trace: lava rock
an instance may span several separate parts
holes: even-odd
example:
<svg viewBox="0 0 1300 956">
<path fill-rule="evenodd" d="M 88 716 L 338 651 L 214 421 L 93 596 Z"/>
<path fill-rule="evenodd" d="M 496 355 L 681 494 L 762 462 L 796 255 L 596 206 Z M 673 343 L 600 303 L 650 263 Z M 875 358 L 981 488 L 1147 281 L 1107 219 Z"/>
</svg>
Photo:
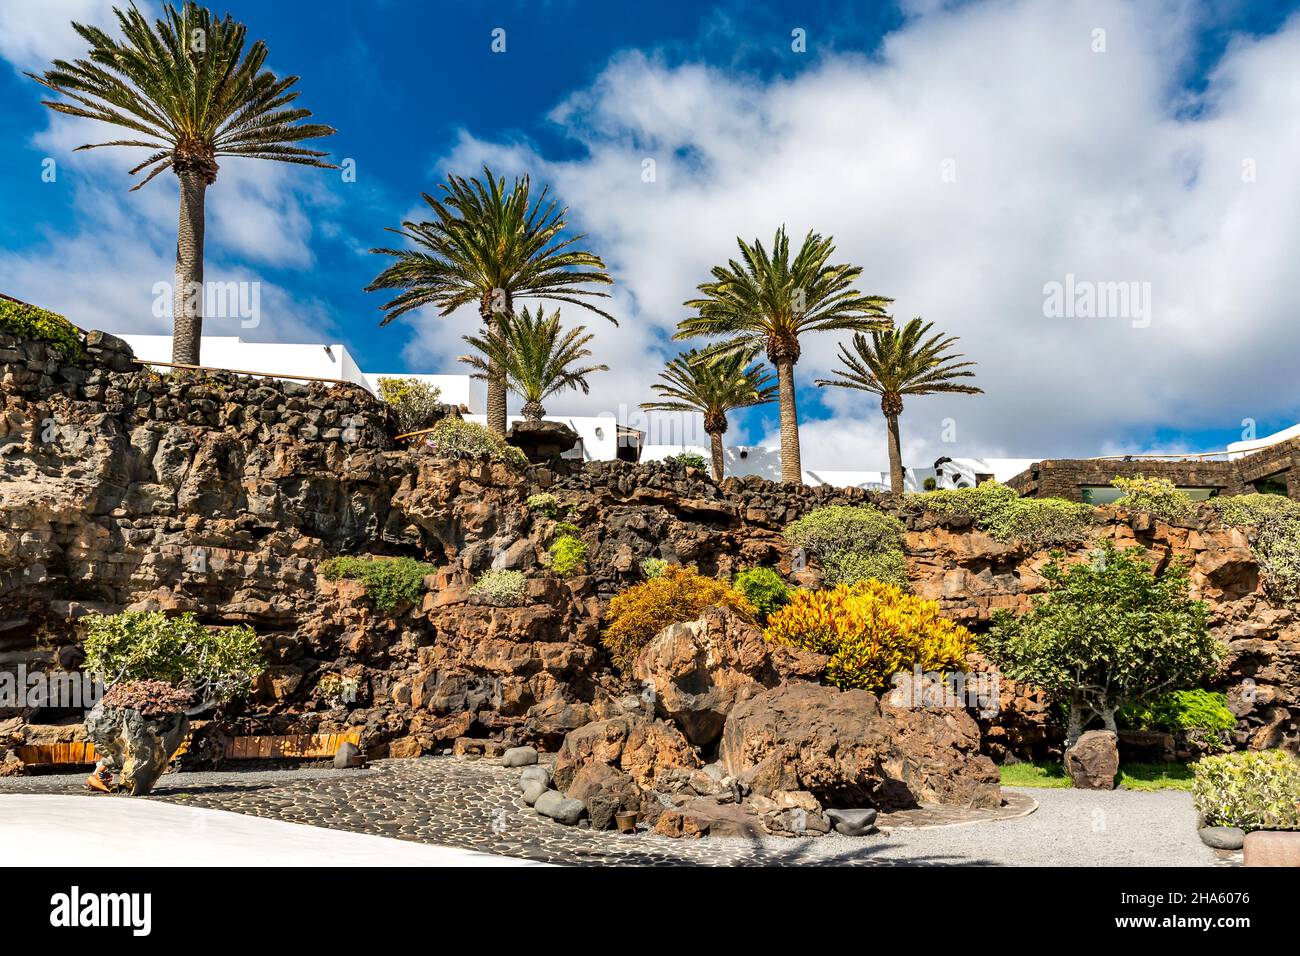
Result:
<svg viewBox="0 0 1300 956">
<path fill-rule="evenodd" d="M 360 749 L 353 743 L 345 740 L 336 750 L 333 760 L 333 764 L 336 769 L 345 769 L 361 767 L 364 762 Z"/>
<path fill-rule="evenodd" d="M 836 832 L 848 836 L 866 836 L 875 830 L 875 824 L 878 817 L 878 810 L 871 808 L 861 809 L 828 809 L 824 811 L 833 824 Z"/>
<path fill-rule="evenodd" d="M 579 800 L 567 798 L 559 792 L 554 790 L 547 790 L 539 796 L 534 804 L 534 809 L 540 814 L 568 826 L 576 825 L 585 812 L 585 805 Z"/>
</svg>

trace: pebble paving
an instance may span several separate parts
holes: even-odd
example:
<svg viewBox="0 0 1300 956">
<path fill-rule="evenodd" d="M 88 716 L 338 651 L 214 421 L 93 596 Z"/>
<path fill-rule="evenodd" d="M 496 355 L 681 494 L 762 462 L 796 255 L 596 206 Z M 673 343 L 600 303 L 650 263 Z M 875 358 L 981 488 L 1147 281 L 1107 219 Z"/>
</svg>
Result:
<svg viewBox="0 0 1300 956">
<path fill-rule="evenodd" d="M 165 774 L 148 798 L 281 820 L 554 863 L 651 866 L 820 865 L 1016 865 L 1016 845 L 1041 843 L 1048 820 L 1036 820 L 1037 801 L 1054 800 L 1067 791 L 1007 791 L 1004 807 L 990 811 L 935 808 L 881 816 L 881 832 L 865 837 L 780 838 L 676 840 L 644 830 L 628 835 L 559 825 L 534 813 L 520 798 L 516 784 L 520 772 L 483 759 L 430 757 L 413 760 L 381 760 L 364 769 L 338 770 L 326 767 Z M 83 773 L 0 778 L 0 809 L 4 793 L 82 793 Z M 1146 858 L 1149 864 L 1223 865 L 1187 828 L 1186 837 L 1192 842 L 1167 860 Z M 1074 865 L 1139 862 L 1122 858 L 1085 839 L 1084 850 L 1059 860 Z M 1156 798 L 1186 798 L 1186 794 L 1124 794 L 1189 812 L 1190 804 Z M 1052 863 L 1029 856 L 1023 863 Z M 1087 852 L 1089 845 L 1101 854 L 1094 859 Z M 103 795 L 87 799 L 132 799 Z"/>
</svg>

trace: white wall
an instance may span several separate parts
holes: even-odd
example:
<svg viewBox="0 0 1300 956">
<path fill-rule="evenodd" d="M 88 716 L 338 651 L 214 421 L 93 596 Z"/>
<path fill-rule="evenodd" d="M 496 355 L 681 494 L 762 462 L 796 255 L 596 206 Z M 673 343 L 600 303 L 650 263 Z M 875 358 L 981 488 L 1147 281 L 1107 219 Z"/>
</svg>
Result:
<svg viewBox="0 0 1300 956">
<path fill-rule="evenodd" d="M 1238 459 L 1250 453 L 1273 445 L 1300 435 L 1300 423 L 1265 437 L 1252 440 L 1229 443 L 1227 447 L 1229 461 Z"/>
<path fill-rule="evenodd" d="M 349 381 L 370 388 L 369 384 L 343 344 L 305 344 L 246 342 L 236 336 L 205 336 L 201 340 L 200 362 L 204 366 L 270 374 L 306 376 Z M 171 362 L 172 337 L 168 335 L 148 335 L 120 334 L 121 338 L 131 346 L 137 358 L 146 362 Z"/>
<path fill-rule="evenodd" d="M 385 373 L 361 373 L 372 391 L 378 394 L 378 380 L 388 378 L 413 379 L 437 387 L 440 392 L 440 401 L 451 405 L 465 406 L 472 413 L 482 414 L 485 410 L 484 389 L 476 387 L 477 383 L 468 375 L 450 375 L 403 373 L 399 372 Z"/>
</svg>

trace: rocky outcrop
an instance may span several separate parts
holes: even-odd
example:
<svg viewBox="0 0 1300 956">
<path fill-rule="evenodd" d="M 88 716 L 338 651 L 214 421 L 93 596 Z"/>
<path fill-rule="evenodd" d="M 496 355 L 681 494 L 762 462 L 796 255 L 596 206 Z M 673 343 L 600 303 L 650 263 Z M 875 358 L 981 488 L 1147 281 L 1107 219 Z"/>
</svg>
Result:
<svg viewBox="0 0 1300 956">
<path fill-rule="evenodd" d="M 979 752 L 979 732 L 972 718 L 960 709 L 883 710 L 875 696 L 864 691 L 843 691 L 820 685 L 795 683 L 767 690 L 737 705 L 726 720 L 720 747 L 720 761 L 748 790 L 767 796 L 783 791 L 807 791 L 829 807 L 900 809 L 930 803 L 996 808 L 1001 801 L 997 767 Z"/>
<path fill-rule="evenodd" d="M 656 713 L 673 721 L 692 744 L 707 748 L 720 738 L 726 717 L 737 703 L 787 680 L 818 680 L 828 657 L 771 644 L 764 639 L 761 629 L 722 607 L 708 610 L 700 620 L 671 625 L 653 639 L 638 655 L 633 676 L 652 690 Z"/>
<path fill-rule="evenodd" d="M 124 342 L 92 331 L 84 355 L 68 360 L 42 343 L 0 334 L 0 650 L 6 667 L 77 670 L 83 615 L 137 607 L 192 611 L 207 624 L 250 623 L 262 637 L 272 667 L 249 699 L 229 705 L 212 724 L 213 742 L 233 733 L 305 733 L 360 729 L 366 754 L 489 753 L 527 742 L 552 750 L 573 730 L 626 715 L 618 700 L 641 691 L 611 672 L 597 636 L 601 611 L 612 593 L 640 579 L 639 561 L 652 556 L 696 564 L 706 574 L 730 574 L 751 565 L 770 564 L 795 579 L 783 527 L 818 506 L 871 503 L 894 509 L 895 498 L 858 489 L 812 488 L 741 477 L 714 483 L 704 471 L 670 463 L 556 463 L 520 470 L 485 462 L 448 462 L 392 442 L 397 426 L 388 409 L 360 387 L 294 383 L 222 373 L 160 375 L 136 364 Z M 1300 708 L 1300 614 L 1265 591 L 1247 533 L 1215 524 L 1208 510 L 1179 524 L 1102 508 L 1095 535 L 1146 548 L 1157 561 L 1187 560 L 1194 590 L 1210 604 L 1212 629 L 1232 650 L 1221 684 L 1240 720 L 1233 739 L 1241 747 L 1295 746 Z M 912 589 L 978 631 L 998 608 L 1023 609 L 1041 586 L 1046 553 L 998 542 L 959 520 L 907 514 L 905 548 Z M 719 715 L 771 690 L 774 673 L 792 679 L 753 638 L 721 623 L 682 629 L 645 660 L 660 716 L 682 721 L 691 742 L 715 746 Z M 360 553 L 413 556 L 439 566 L 420 604 L 378 613 L 358 583 L 321 581 L 315 570 L 326 557 Z M 1047 728 L 1047 703 L 1030 688 L 1002 684 L 999 715 L 979 718 L 989 753 L 1038 756 L 1061 741 Z M 0 742 L 0 766 L 11 768 L 16 745 L 85 739 L 80 708 L 12 707 L 0 713 L 19 722 Z M 543 490 L 555 495 L 589 547 L 586 576 L 560 580 L 544 567 L 555 520 L 530 512 L 527 497 Z M 498 606 L 469 593 L 475 576 L 491 566 L 525 572 L 526 590 L 518 605 Z M 325 698 L 316 688 L 329 673 L 354 679 L 357 693 L 347 701 Z M 191 754 L 220 753 L 221 747 L 191 747 Z"/>
<path fill-rule="evenodd" d="M 564 738 L 552 771 L 557 788 L 567 792 L 572 788 L 580 772 L 589 766 L 601 764 L 617 768 L 642 789 L 652 789 L 657 775 L 664 770 L 700 768 L 702 764 L 695 751 L 673 724 L 636 716 L 621 716 L 593 722 L 570 733 Z"/>
</svg>

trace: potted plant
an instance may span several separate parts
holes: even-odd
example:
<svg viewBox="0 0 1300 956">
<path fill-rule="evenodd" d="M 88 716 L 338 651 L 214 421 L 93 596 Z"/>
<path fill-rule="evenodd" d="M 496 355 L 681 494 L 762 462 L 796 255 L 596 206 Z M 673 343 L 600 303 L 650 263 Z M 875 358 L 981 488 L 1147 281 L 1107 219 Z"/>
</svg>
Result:
<svg viewBox="0 0 1300 956">
<path fill-rule="evenodd" d="M 87 784 L 102 791 L 119 787 L 134 795 L 147 794 L 184 738 L 191 718 L 246 691 L 265 666 L 259 637 L 246 624 L 219 630 L 203 626 L 191 612 L 172 618 L 161 612 L 126 612 L 110 616 L 96 615 L 88 618 L 84 669 L 105 686 L 105 693 L 85 719 L 86 731 L 101 760 Z"/>
<path fill-rule="evenodd" d="M 1198 813 L 1199 834 L 1204 842 L 1217 849 L 1233 850 L 1247 848 L 1246 865 L 1252 865 L 1251 842 L 1259 844 L 1259 857 L 1285 857 L 1294 865 L 1300 864 L 1300 759 L 1281 750 L 1239 752 L 1203 758 L 1194 765 L 1193 799 Z"/>
</svg>

